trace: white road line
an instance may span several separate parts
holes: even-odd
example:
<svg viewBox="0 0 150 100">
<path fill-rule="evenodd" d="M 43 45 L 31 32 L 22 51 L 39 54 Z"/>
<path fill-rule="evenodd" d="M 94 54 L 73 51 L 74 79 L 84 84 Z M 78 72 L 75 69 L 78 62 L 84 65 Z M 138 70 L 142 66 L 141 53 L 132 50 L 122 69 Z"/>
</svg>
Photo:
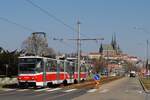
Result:
<svg viewBox="0 0 150 100">
<path fill-rule="evenodd" d="M 109 91 L 108 89 L 104 89 L 101 91 L 98 92 L 100 93 L 105 93 Z"/>
<path fill-rule="evenodd" d="M 21 91 L 19 92 L 24 91 L 28 91 L 30 89 L 19 89 L 15 91 Z"/>
<path fill-rule="evenodd" d="M 15 91 L 17 89 L 1 89 L 4 91 Z"/>
<path fill-rule="evenodd" d="M 130 90 L 125 90 L 125 93 L 128 93 L 129 91 Z"/>
<path fill-rule="evenodd" d="M 137 93 L 142 94 L 142 91 L 138 90 L 137 89 Z"/>
<path fill-rule="evenodd" d="M 90 93 L 93 92 L 97 91 L 97 89 L 89 89 L 91 90 L 86 91 Z"/>
<path fill-rule="evenodd" d="M 45 91 L 51 89 L 49 88 L 43 88 L 45 89 L 41 89 L 33 90 L 36 92 Z"/>
<path fill-rule="evenodd" d="M 54 88 L 56 89 L 45 90 L 50 92 L 54 91 L 62 89 L 63 88 Z"/>
<path fill-rule="evenodd" d="M 78 89 L 71 89 L 64 91 L 65 92 L 69 92 L 77 90 Z"/>
<path fill-rule="evenodd" d="M 0 91 L 3 91 L 3 89 L 0 89 Z"/>
</svg>

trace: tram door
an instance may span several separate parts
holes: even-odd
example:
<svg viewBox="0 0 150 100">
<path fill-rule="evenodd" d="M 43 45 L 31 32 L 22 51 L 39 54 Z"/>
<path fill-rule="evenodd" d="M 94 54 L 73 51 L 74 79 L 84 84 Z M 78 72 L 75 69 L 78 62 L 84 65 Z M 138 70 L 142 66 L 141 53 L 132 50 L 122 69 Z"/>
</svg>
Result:
<svg viewBox="0 0 150 100">
<path fill-rule="evenodd" d="M 70 62 L 67 62 L 67 72 L 69 75 L 70 83 L 73 83 L 74 81 L 74 63 Z"/>
<path fill-rule="evenodd" d="M 47 80 L 55 81 L 56 80 L 58 84 L 59 76 L 59 65 L 57 61 L 58 60 L 52 59 L 48 59 L 47 66 L 47 72 L 51 72 L 49 73 L 51 74 L 47 75 Z"/>
<path fill-rule="evenodd" d="M 43 59 L 42 64 L 41 64 L 43 68 L 43 85 L 44 87 L 47 86 L 46 81 L 47 81 L 46 74 L 47 67 L 46 66 L 47 62 L 46 64 L 47 60 L 45 59 Z"/>
<path fill-rule="evenodd" d="M 60 79 L 61 80 L 63 75 L 62 74 L 61 72 L 64 72 L 64 62 L 60 60 L 57 60 L 56 73 L 56 78 L 58 83 L 61 83 Z"/>
</svg>

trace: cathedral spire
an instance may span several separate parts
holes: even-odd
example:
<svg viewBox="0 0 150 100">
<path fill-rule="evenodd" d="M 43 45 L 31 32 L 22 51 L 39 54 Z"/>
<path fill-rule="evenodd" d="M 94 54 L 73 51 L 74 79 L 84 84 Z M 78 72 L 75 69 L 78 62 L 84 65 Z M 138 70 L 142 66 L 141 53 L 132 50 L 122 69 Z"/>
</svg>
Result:
<svg viewBox="0 0 150 100">
<path fill-rule="evenodd" d="M 115 32 L 112 37 L 112 39 L 111 44 L 114 50 L 118 49 L 117 48 L 116 36 Z"/>
<path fill-rule="evenodd" d="M 111 44 L 113 48 L 114 40 L 113 35 L 112 34 L 112 39 Z"/>
<path fill-rule="evenodd" d="M 116 35 L 114 32 L 114 43 L 115 49 L 117 46 Z"/>
<path fill-rule="evenodd" d="M 101 53 L 102 55 L 103 51 L 103 47 L 102 42 L 99 49 L 99 53 Z"/>
</svg>

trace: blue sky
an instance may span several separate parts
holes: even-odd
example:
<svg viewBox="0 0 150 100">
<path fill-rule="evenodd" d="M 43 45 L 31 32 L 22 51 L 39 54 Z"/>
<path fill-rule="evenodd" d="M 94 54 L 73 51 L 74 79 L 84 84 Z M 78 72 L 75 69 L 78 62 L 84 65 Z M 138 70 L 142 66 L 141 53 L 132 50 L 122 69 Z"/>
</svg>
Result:
<svg viewBox="0 0 150 100">
<path fill-rule="evenodd" d="M 110 43 L 112 38 L 112 34 L 116 33 L 118 43 L 123 51 L 132 55 L 140 56 L 141 57 L 145 57 L 146 45 L 146 40 L 149 39 L 150 41 L 150 11 L 149 13 L 150 7 L 150 0 L 31 0 L 36 4 L 63 21 L 67 24 L 75 28 L 77 27 L 76 23 L 79 18 L 81 22 L 81 38 L 89 38 L 102 37 L 106 39 L 102 43 Z M 58 38 L 76 38 L 77 33 L 66 27 L 52 18 L 48 16 L 42 12 L 38 9 L 34 7 L 25 0 L 0 0 L 0 16 L 8 19 L 19 24 L 21 24 L 34 30 L 35 31 L 46 32 L 48 36 L 49 47 L 53 47 L 56 51 L 65 52 L 76 52 L 76 46 L 75 42 L 67 41 L 59 42 L 61 41 L 54 41 L 51 39 L 55 37 Z M 16 48 L 20 49 L 22 43 L 32 32 L 19 27 L 2 20 L 0 20 L 0 46 L 7 49 L 12 50 Z M 93 41 L 88 41 L 86 42 L 82 42 L 82 51 L 89 52 L 94 51 L 98 51 L 98 47 L 100 43 Z M 136 29 L 133 27 L 139 27 Z"/>
</svg>

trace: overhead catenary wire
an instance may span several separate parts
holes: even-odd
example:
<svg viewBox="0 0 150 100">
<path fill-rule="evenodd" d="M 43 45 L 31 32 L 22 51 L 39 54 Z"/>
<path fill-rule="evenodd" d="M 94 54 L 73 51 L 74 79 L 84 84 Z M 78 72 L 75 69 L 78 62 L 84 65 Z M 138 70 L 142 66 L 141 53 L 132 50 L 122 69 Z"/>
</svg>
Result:
<svg viewBox="0 0 150 100">
<path fill-rule="evenodd" d="M 66 27 L 70 29 L 75 32 L 78 32 L 78 30 L 74 28 L 68 24 L 67 24 L 63 21 L 57 17 L 53 14 L 52 14 L 48 11 L 44 9 L 38 5 L 34 3 L 34 2 L 30 0 L 25 0 L 33 6 L 37 8 L 42 12 L 44 13 L 51 18 L 52 18 L 56 21 L 60 23 Z M 84 35 L 86 38 L 87 36 Z M 82 35 L 83 37 L 83 34 L 81 34 Z"/>
<path fill-rule="evenodd" d="M 15 25 L 28 31 L 33 32 L 34 30 L 21 24 L 19 24 L 6 18 L 2 17 L 0 17 L 0 20 L 4 21 L 11 24 Z"/>
<path fill-rule="evenodd" d="M 146 29 L 142 27 L 133 27 L 133 29 L 138 30 L 140 30 L 147 34 L 150 34 L 150 31 L 149 31 Z"/>
<path fill-rule="evenodd" d="M 42 12 L 51 18 L 52 18 L 56 21 L 60 23 L 73 31 L 77 33 L 79 33 L 78 29 L 76 29 L 71 26 L 67 24 L 63 21 L 54 15 L 52 14 L 48 11 L 44 9 L 38 5 L 34 3 L 34 2 L 30 0 L 25 0 L 33 6 L 33 7 L 37 8 Z M 97 39 L 82 39 L 87 41 L 88 40 L 92 40 L 97 41 Z M 79 39 L 72 39 L 76 41 L 82 41 Z M 88 37 L 86 36 L 84 34 L 84 38 L 85 37 Z M 83 34 L 82 35 L 81 33 L 79 34 L 83 36 Z M 81 46 L 81 43 L 78 44 Z M 79 21 L 78 20 L 78 22 L 79 22 Z M 81 24 L 81 23 L 80 22 L 80 24 Z M 55 40 L 55 39 L 54 38 L 54 40 Z M 57 39 L 56 38 L 56 40 L 57 40 Z M 61 38 L 61 40 L 62 40 L 62 39 Z M 99 39 L 98 38 L 98 40 L 99 40 Z M 100 40 L 101 40 L 101 39 L 100 38 Z M 103 40 L 103 39 L 102 38 L 102 40 Z"/>
<path fill-rule="evenodd" d="M 41 7 L 33 2 L 34 1 L 29 0 L 25 0 L 33 6 L 37 8 L 42 12 L 44 13 L 58 22 L 69 28 L 74 31 L 77 31 L 75 29 L 61 20 L 54 15 L 50 13 L 46 10 Z"/>
</svg>

